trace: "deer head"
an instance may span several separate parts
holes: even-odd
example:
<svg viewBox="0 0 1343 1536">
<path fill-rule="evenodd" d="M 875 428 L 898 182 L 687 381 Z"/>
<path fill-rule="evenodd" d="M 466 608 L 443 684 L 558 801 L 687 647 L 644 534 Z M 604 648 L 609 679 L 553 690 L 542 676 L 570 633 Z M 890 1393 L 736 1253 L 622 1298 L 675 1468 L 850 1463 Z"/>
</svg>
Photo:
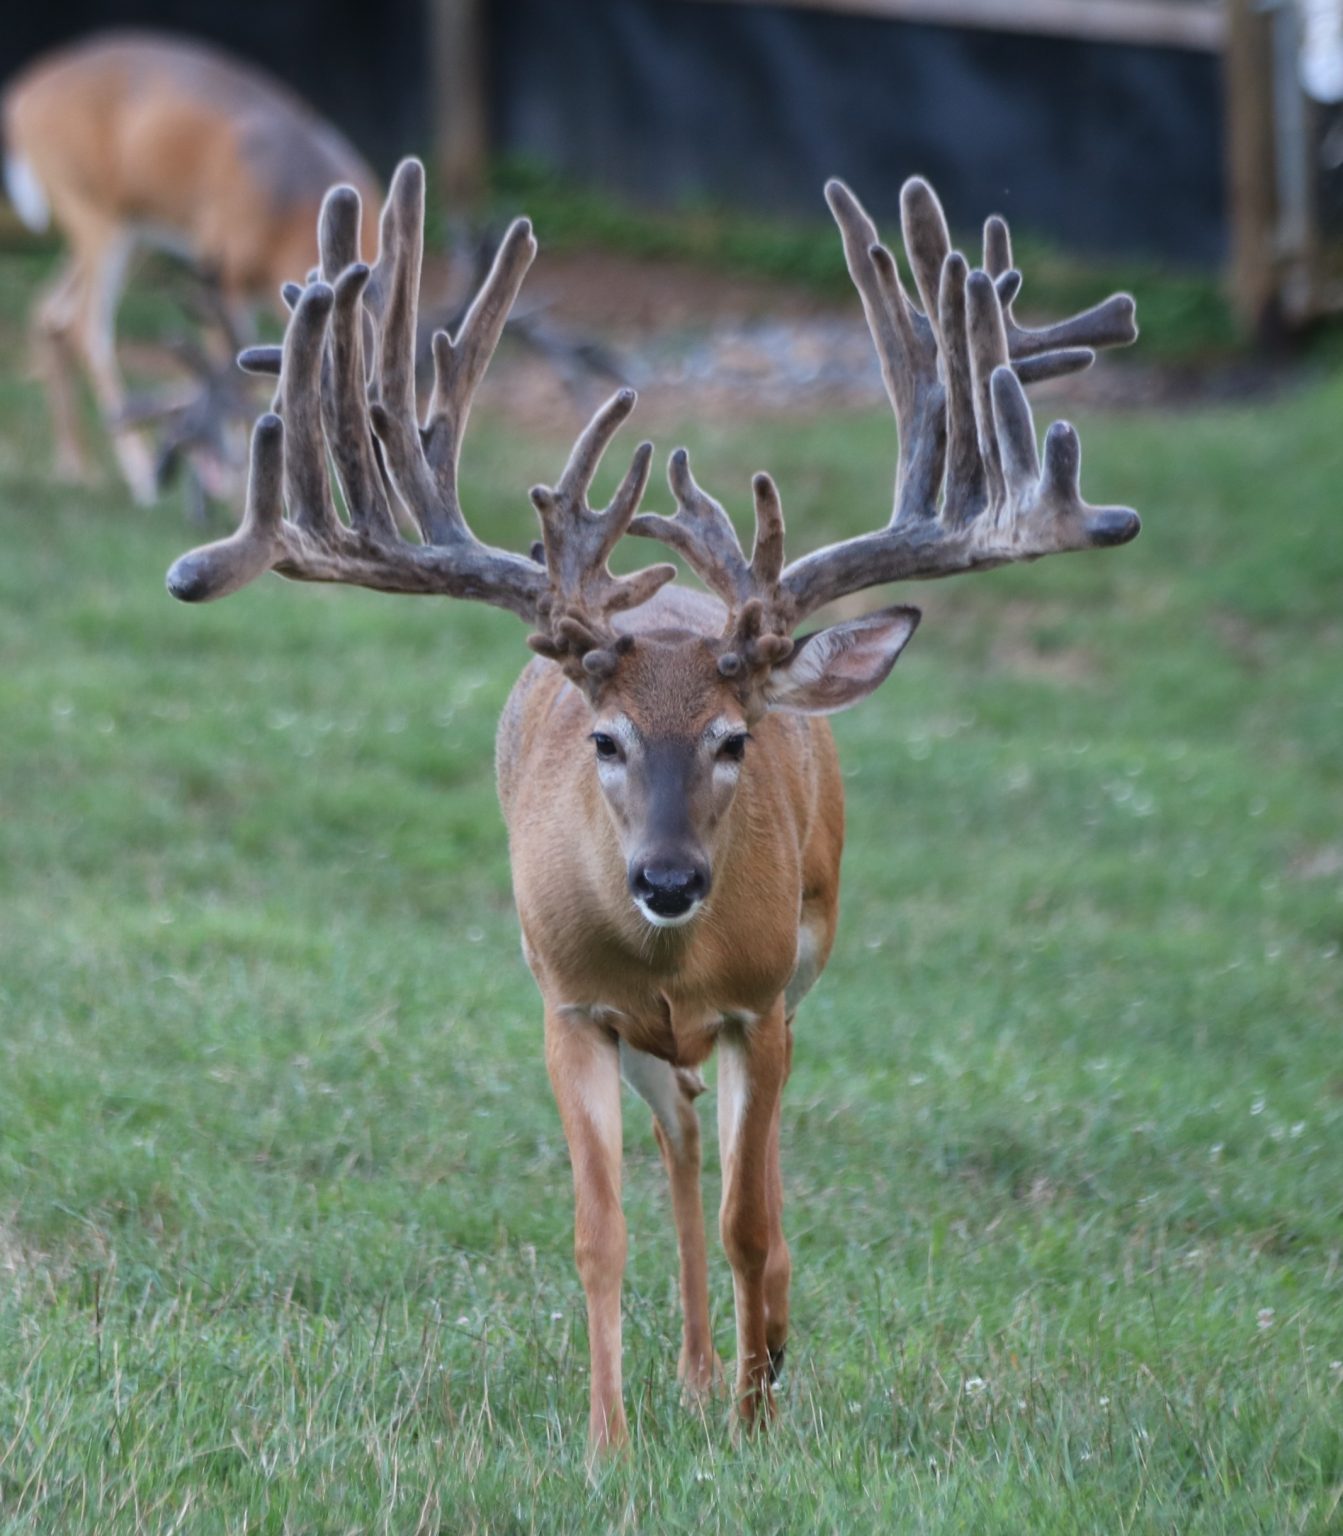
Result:
<svg viewBox="0 0 1343 1536">
<path fill-rule="evenodd" d="M 283 349 L 245 353 L 243 365 L 280 374 L 279 409 L 256 424 L 246 515 L 233 536 L 182 557 L 167 576 L 171 593 L 190 602 L 227 595 L 270 568 L 289 578 L 470 598 L 506 608 L 532 623 L 531 648 L 563 671 L 591 710 L 585 750 L 625 861 L 630 897 L 652 926 L 685 924 L 712 889 L 715 856 L 759 722 L 772 713 L 829 714 L 859 702 L 885 679 L 918 623 L 918 610 L 900 605 L 799 635 L 808 616 L 835 598 L 890 581 L 933 577 L 1131 540 L 1140 524 L 1130 509 L 1089 507 L 1078 494 L 1080 453 L 1075 430 L 1056 422 L 1040 459 L 1022 384 L 1088 366 L 1096 348 L 1133 340 L 1133 301 L 1124 295 L 1042 332 L 1020 328 L 1011 312 L 1020 283 L 1002 220 L 985 225 L 983 268 L 972 272 L 951 245 L 938 199 L 921 179 L 902 190 L 903 235 L 923 308 L 912 303 L 868 215 L 840 181 L 826 189 L 877 349 L 902 442 L 893 509 L 887 526 L 785 564 L 783 511 L 775 483 L 763 472 L 752 480 L 756 533 L 748 559 L 725 510 L 696 483 L 684 448 L 669 459 L 673 515 L 640 514 L 653 448 L 642 442 L 608 506 L 594 510 L 588 494 L 605 450 L 636 404 L 633 390 L 620 390 L 592 417 L 555 486 L 532 489 L 542 540 L 529 554 L 494 549 L 473 536 L 459 503 L 458 458 L 472 400 L 537 247 L 528 222 L 515 221 L 456 337 L 434 336 L 435 386 L 424 423 L 416 418 L 414 351 L 423 225 L 424 171 L 413 159 L 398 169 L 383 213 L 379 259 L 372 269 L 358 261 L 360 204 L 351 188 L 334 188 L 321 210 L 321 275 L 295 292 Z M 716 618 L 651 626 L 630 620 L 677 572 L 669 563 L 614 576 L 607 559 L 625 533 L 660 540 L 683 558 L 721 603 Z M 418 543 L 399 535 L 393 502 L 419 531 Z M 332 500 L 328 453 L 343 491 L 344 517 Z"/>
</svg>

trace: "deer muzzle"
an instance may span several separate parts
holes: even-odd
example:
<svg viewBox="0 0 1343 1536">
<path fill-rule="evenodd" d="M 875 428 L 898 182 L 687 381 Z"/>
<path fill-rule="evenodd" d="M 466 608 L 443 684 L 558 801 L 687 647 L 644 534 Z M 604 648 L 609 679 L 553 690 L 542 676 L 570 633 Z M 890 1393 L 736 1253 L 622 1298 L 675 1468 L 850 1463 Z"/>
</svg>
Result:
<svg viewBox="0 0 1343 1536">
<path fill-rule="evenodd" d="M 655 926 L 675 926 L 688 922 L 709 892 L 710 872 L 706 861 L 700 856 L 682 853 L 671 856 L 658 856 L 633 860 L 629 869 L 629 889 L 643 915 Z"/>
</svg>

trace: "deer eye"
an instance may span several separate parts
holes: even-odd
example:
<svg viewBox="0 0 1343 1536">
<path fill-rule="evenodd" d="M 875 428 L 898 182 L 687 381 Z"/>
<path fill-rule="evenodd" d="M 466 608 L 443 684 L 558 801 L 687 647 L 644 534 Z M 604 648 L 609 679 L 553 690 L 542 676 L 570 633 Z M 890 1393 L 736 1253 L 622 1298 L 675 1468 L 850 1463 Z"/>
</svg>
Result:
<svg viewBox="0 0 1343 1536">
<path fill-rule="evenodd" d="M 747 742 L 750 738 L 749 733 L 738 733 L 728 737 L 720 744 L 717 755 L 721 759 L 729 761 L 738 762 L 743 759 Z"/>
<path fill-rule="evenodd" d="M 594 745 L 597 756 L 600 760 L 611 761 L 617 760 L 620 756 L 620 751 L 617 742 L 609 735 L 599 732 L 593 732 L 590 737 Z"/>
</svg>

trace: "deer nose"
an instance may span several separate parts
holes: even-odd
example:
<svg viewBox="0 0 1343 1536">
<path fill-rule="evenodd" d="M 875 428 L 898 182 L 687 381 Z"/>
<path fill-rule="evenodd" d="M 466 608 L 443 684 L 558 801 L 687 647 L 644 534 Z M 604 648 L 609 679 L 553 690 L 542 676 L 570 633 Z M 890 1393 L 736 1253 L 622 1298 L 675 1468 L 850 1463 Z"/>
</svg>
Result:
<svg viewBox="0 0 1343 1536">
<path fill-rule="evenodd" d="M 671 918 L 683 916 L 708 893 L 709 875 L 707 868 L 701 861 L 682 858 L 675 860 L 652 859 L 632 865 L 629 881 L 631 892 L 640 903 L 657 916 Z"/>
</svg>

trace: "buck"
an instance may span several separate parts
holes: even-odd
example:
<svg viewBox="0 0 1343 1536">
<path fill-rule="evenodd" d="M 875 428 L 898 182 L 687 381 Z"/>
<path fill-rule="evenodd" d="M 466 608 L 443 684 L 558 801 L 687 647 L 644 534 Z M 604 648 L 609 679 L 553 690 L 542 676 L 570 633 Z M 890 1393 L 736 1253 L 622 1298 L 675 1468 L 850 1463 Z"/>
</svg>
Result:
<svg viewBox="0 0 1343 1536">
<path fill-rule="evenodd" d="M 798 626 L 831 601 L 862 589 L 1128 542 L 1140 529 L 1133 510 L 1086 505 L 1079 492 L 1079 438 L 1067 423 L 1050 427 L 1041 462 L 1022 384 L 1089 365 L 1095 348 L 1134 340 L 1133 301 L 1124 294 L 1044 331 L 1020 327 L 1011 308 L 1020 283 L 1002 220 L 986 224 L 983 268 L 970 272 L 928 184 L 916 178 L 902 188 L 903 233 L 922 308 L 911 302 L 870 218 L 841 182 L 826 188 L 882 366 L 901 441 L 893 514 L 884 526 L 785 564 L 780 496 L 768 474 L 754 477 L 755 541 L 748 559 L 724 509 L 695 483 L 684 449 L 670 457 L 673 515 L 639 513 L 653 452 L 644 442 L 605 509 L 589 505 L 595 470 L 635 396 L 618 392 L 582 432 L 556 485 L 531 491 L 542 537 L 530 554 L 487 546 L 470 531 L 460 503 L 457 460 L 473 396 L 537 246 L 526 220 L 514 223 L 456 337 L 434 337 L 435 385 L 423 425 L 417 417 L 412 361 L 424 209 L 422 169 L 412 160 L 399 167 L 382 217 L 380 255 L 372 271 L 358 260 L 359 197 L 335 188 L 321 213 L 321 274 L 299 297 L 283 342 L 279 412 L 255 426 L 245 518 L 232 537 L 183 556 L 168 573 L 169 591 L 187 602 L 223 597 L 271 569 L 288 578 L 485 601 L 527 620 L 535 653 L 503 709 L 496 761 L 525 956 L 543 996 L 546 1059 L 573 1165 L 576 1261 L 586 1296 L 591 1358 L 589 1437 L 595 1451 L 624 1440 L 620 1302 L 627 1233 L 621 1207 L 622 1077 L 648 1103 L 668 1176 L 679 1251 L 683 1328 L 679 1375 L 689 1391 L 708 1392 L 721 1371 L 711 1335 L 700 1185 L 699 1068 L 717 1046 L 722 1238 L 732 1270 L 736 1317 L 736 1410 L 748 1425 L 769 1417 L 788 1330 L 790 1259 L 781 1221 L 780 1116 L 798 1006 L 826 964 L 835 937 L 844 819 L 842 783 L 827 715 L 860 701 L 884 680 L 919 621 L 917 609 L 893 606 L 798 635 Z M 700 576 L 707 594 L 672 586 L 671 563 L 614 576 L 607 558 L 625 533 L 663 541 Z M 419 542 L 397 536 L 394 501 L 413 516 Z M 345 513 L 333 501 L 328 454 L 341 484 Z"/>
<path fill-rule="evenodd" d="M 19 217 L 38 233 L 54 222 L 68 245 L 66 264 L 35 307 L 35 339 L 55 428 L 57 473 L 65 479 L 85 480 L 89 468 L 74 399 L 74 364 L 83 363 L 125 479 L 138 502 L 153 501 L 158 481 L 152 451 L 128 417 L 126 392 L 116 356 L 115 320 L 131 254 L 138 245 L 162 246 L 184 257 L 211 281 L 226 326 L 235 336 L 245 331 L 254 308 L 277 303 L 284 280 L 307 273 L 316 258 L 315 226 L 322 199 L 333 182 L 352 183 L 367 199 L 380 197 L 379 182 L 342 134 L 279 81 L 217 48 L 171 35 L 116 31 L 95 35 L 37 60 L 9 84 L 2 102 L 6 188 Z"/>
</svg>

